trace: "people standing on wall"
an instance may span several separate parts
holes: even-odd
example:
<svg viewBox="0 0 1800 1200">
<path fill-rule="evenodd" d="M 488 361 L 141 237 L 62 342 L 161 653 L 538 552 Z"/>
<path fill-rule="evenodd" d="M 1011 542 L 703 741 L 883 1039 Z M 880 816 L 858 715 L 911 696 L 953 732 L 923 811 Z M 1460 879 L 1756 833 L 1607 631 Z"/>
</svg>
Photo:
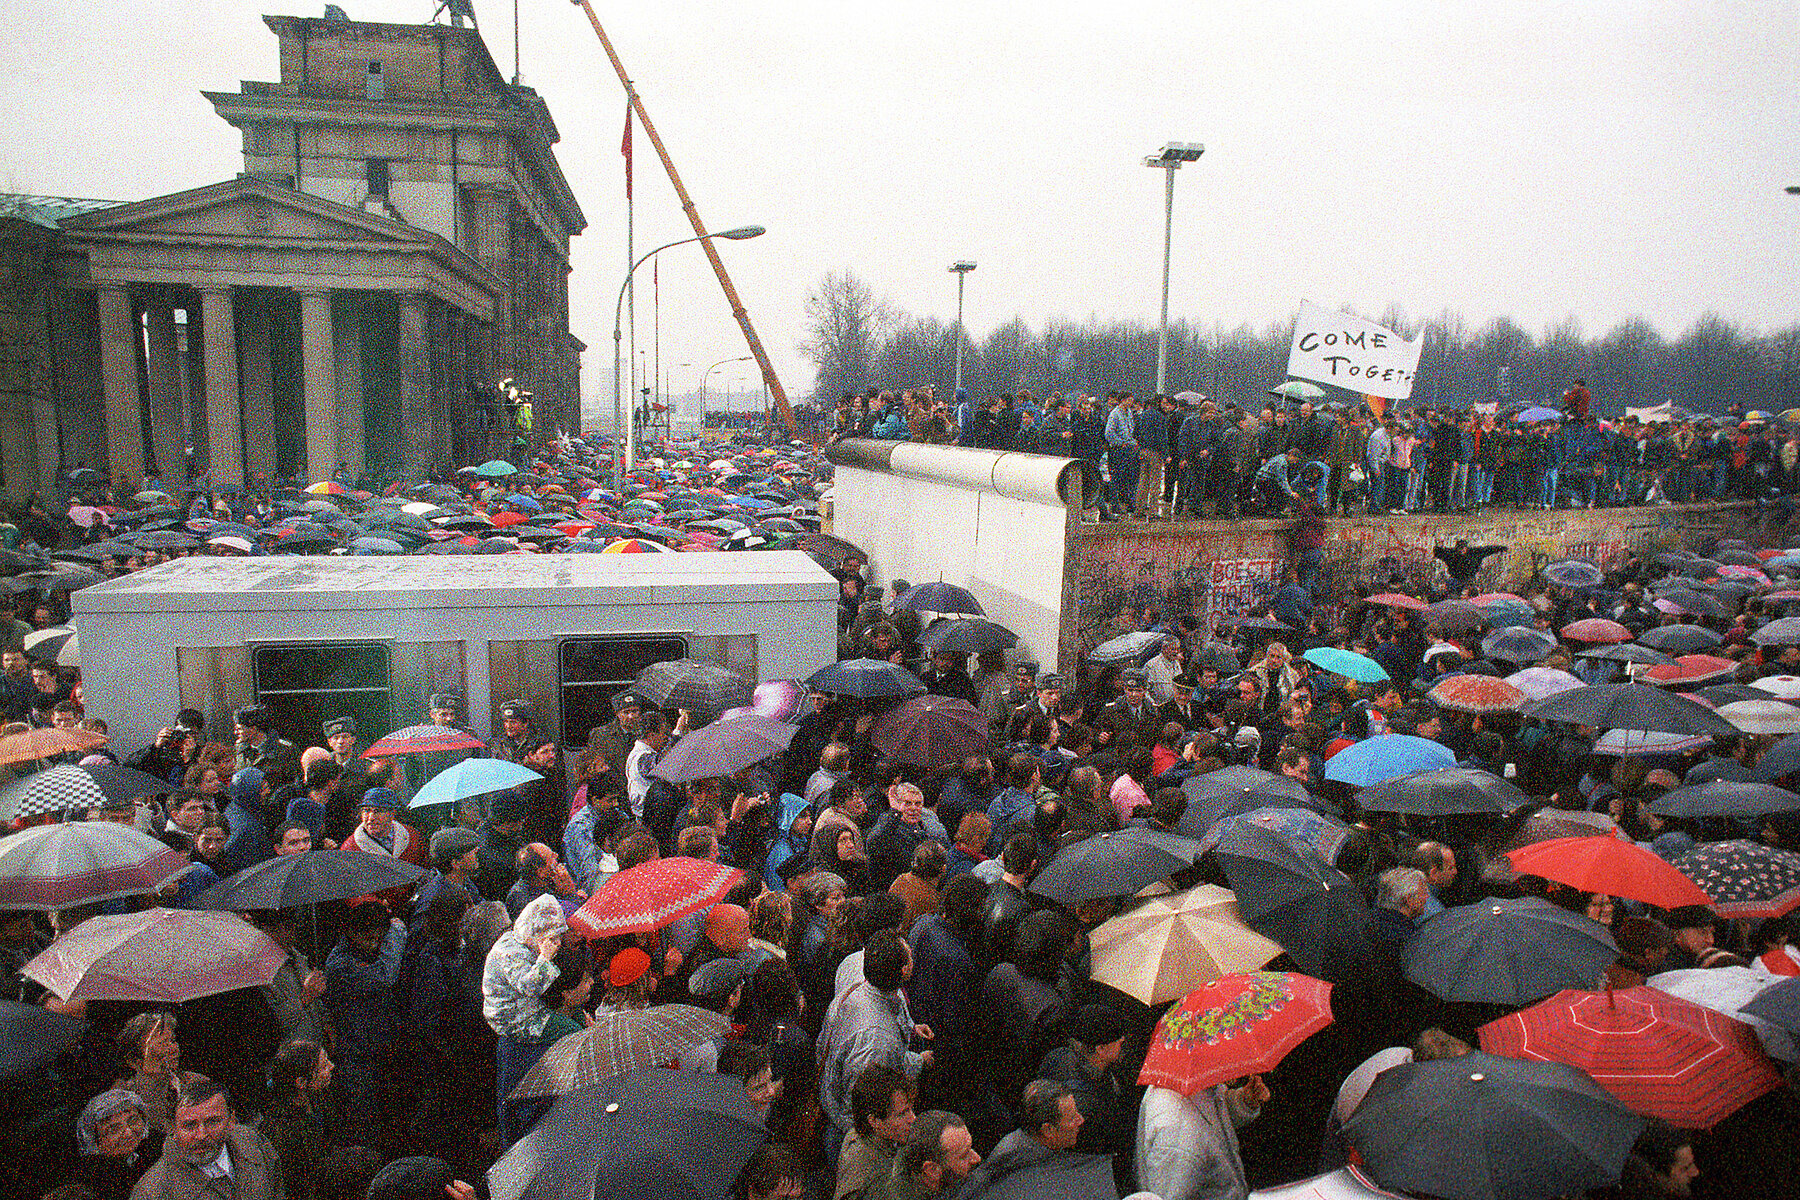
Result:
<svg viewBox="0 0 1800 1200">
<path fill-rule="evenodd" d="M 1366 480 L 1363 464 L 1370 434 L 1361 407 L 1337 413 L 1330 432 L 1328 455 L 1330 470 L 1324 507 L 1327 513 L 1349 515 L 1349 506 L 1354 494 L 1354 487 L 1345 493 L 1352 468 Z"/>
<path fill-rule="evenodd" d="M 1395 425 L 1391 415 L 1384 415 L 1372 429 L 1365 444 L 1364 463 L 1367 472 L 1369 497 L 1367 511 L 1371 515 L 1380 515 L 1387 511 L 1387 480 L 1388 462 L 1391 455 Z"/>
<path fill-rule="evenodd" d="M 1159 394 L 1133 413 L 1133 433 L 1138 453 L 1138 471 L 1133 515 L 1148 522 L 1159 515 L 1168 437 L 1168 397 Z"/>
<path fill-rule="evenodd" d="M 1113 406 L 1106 419 L 1104 433 L 1107 446 L 1107 463 L 1109 470 L 1109 496 L 1116 515 L 1136 516 L 1135 505 L 1139 464 L 1138 448 L 1134 430 L 1135 402 L 1130 392 L 1112 392 L 1108 398 Z"/>
</svg>

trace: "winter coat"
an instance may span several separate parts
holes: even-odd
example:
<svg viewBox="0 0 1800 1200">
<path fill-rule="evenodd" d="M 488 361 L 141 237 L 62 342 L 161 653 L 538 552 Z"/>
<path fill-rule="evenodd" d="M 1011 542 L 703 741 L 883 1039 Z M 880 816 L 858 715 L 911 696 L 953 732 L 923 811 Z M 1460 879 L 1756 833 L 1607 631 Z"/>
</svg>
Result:
<svg viewBox="0 0 1800 1200">
<path fill-rule="evenodd" d="M 871 1065 L 885 1065 L 911 1078 L 917 1078 L 923 1063 L 922 1055 L 906 1048 L 912 1022 L 903 993 L 880 991 L 865 981 L 853 986 L 830 1004 L 817 1042 L 816 1057 L 819 1068 L 819 1096 L 822 1109 L 840 1129 L 851 1129 L 850 1091 L 856 1079 Z"/>
<path fill-rule="evenodd" d="M 1235 1129 L 1254 1120 L 1258 1112 L 1243 1105 L 1222 1084 L 1187 1097 L 1167 1088 L 1149 1087 L 1140 1106 L 1136 1147 L 1136 1173 L 1139 1186 L 1166 1200 L 1246 1200 L 1249 1189 Z"/>
<path fill-rule="evenodd" d="M 132 1194 L 134 1200 L 288 1200 L 277 1152 L 269 1141 L 253 1129 L 235 1124 L 224 1139 L 231 1165 L 231 1179 L 214 1179 L 184 1159 L 171 1135 L 164 1144 L 162 1157 L 140 1180 Z"/>
<path fill-rule="evenodd" d="M 543 993 L 560 975 L 554 963 L 542 959 L 525 939 L 567 929 L 561 907 L 555 896 L 545 895 L 532 900 L 521 912 L 510 929 L 497 940 L 488 955 L 483 972 L 483 1016 L 496 1034 L 522 1040 L 534 1040 L 542 1036 L 552 1014 L 542 1001 Z"/>
</svg>

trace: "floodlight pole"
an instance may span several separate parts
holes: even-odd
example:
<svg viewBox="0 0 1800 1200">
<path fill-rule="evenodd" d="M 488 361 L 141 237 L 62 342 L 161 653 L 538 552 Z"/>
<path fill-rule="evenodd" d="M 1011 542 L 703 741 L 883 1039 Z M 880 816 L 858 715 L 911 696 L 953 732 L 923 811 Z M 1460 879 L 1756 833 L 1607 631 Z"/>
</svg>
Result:
<svg viewBox="0 0 1800 1200">
<path fill-rule="evenodd" d="M 1155 383 L 1156 395 L 1166 394 L 1166 362 L 1168 339 L 1168 316 L 1172 247 L 1172 221 L 1175 173 L 1186 161 L 1196 161 L 1205 150 L 1201 144 L 1168 143 L 1157 154 L 1143 159 L 1145 166 L 1163 169 L 1165 173 L 1165 233 L 1163 251 L 1161 297 Z"/>
</svg>

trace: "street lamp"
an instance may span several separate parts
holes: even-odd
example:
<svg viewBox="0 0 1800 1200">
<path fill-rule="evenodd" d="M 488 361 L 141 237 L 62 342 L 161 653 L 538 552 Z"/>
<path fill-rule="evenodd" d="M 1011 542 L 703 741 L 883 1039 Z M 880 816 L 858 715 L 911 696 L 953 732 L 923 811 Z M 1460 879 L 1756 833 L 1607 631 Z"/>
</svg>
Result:
<svg viewBox="0 0 1800 1200">
<path fill-rule="evenodd" d="M 615 326 L 614 330 L 615 352 L 615 426 L 622 421 L 626 412 L 623 406 L 622 335 L 622 309 L 624 297 L 636 270 L 661 251 L 677 246 L 716 237 L 734 240 L 745 240 L 763 235 L 767 230 L 761 226 L 745 226 L 719 232 L 705 233 L 671 242 L 655 248 L 641 256 L 628 271 L 620 287 L 615 306 Z M 635 467 L 636 438 L 636 421 L 624 420 L 625 455 L 623 469 L 615 472 L 615 482 L 623 486 L 623 471 Z"/>
<path fill-rule="evenodd" d="M 964 287 L 966 275 L 976 269 L 977 263 L 969 260 L 958 260 L 949 267 L 949 271 L 957 275 L 958 289 L 954 377 L 952 400 L 953 404 L 960 403 L 962 350 L 964 338 L 963 312 Z"/>
<path fill-rule="evenodd" d="M 711 373 L 719 367 L 731 363 L 752 361 L 752 356 L 745 355 L 721 360 L 710 365 L 702 376 L 700 390 L 701 412 L 701 426 L 704 427 L 706 408 L 706 394 L 707 380 Z"/>
<path fill-rule="evenodd" d="M 1168 309 L 1172 232 L 1173 192 L 1175 173 L 1184 163 L 1196 161 L 1205 153 L 1203 144 L 1170 142 L 1155 155 L 1143 158 L 1144 166 L 1165 170 L 1165 231 L 1155 391 L 1158 395 L 1165 394 L 1166 360 L 1168 336 Z"/>
</svg>

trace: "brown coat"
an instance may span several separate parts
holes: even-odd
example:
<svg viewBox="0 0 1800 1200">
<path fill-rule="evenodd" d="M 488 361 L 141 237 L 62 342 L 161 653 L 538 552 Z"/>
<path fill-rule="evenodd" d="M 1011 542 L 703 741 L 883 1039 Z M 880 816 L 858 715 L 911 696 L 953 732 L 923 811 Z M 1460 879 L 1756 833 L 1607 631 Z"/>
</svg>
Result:
<svg viewBox="0 0 1800 1200">
<path fill-rule="evenodd" d="M 162 1158 L 141 1178 L 132 1194 L 133 1200 L 288 1200 L 278 1156 L 271 1143 L 253 1129 L 235 1124 L 226 1137 L 232 1167 L 230 1178 L 213 1178 L 185 1161 L 177 1150 L 172 1135 L 164 1144 Z"/>
<path fill-rule="evenodd" d="M 889 892 L 901 898 L 905 904 L 905 913 L 902 928 L 903 933 L 910 932 L 914 923 L 919 917 L 937 912 L 939 904 L 939 897 L 935 885 L 908 870 L 899 875 L 888 888 Z"/>
</svg>

